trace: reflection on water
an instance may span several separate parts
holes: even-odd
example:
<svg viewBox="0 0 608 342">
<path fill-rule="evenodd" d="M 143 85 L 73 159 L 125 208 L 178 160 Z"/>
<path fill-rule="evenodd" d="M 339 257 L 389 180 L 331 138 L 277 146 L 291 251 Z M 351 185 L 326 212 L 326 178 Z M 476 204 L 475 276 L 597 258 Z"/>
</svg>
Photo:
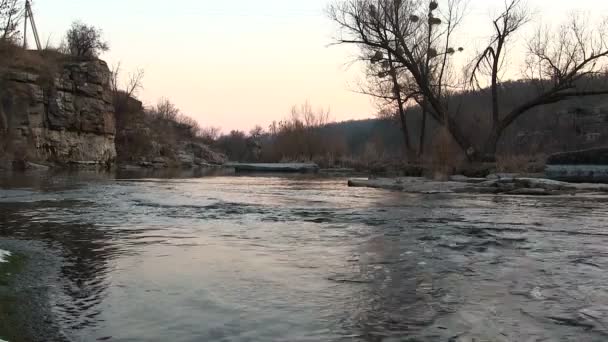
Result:
<svg viewBox="0 0 608 342">
<path fill-rule="evenodd" d="M 122 175 L 121 179 L 91 174 L 38 177 L 0 178 L 0 235 L 13 238 L 41 240 L 64 255 L 60 286 L 53 297 L 55 312 L 66 334 L 76 341 L 106 340 L 121 341 L 400 341 L 408 337 L 426 341 L 445 341 L 463 338 L 498 341 L 544 340 L 583 341 L 604 341 L 608 321 L 607 275 L 603 271 L 608 265 L 608 234 L 605 230 L 608 208 L 602 201 L 447 195 L 411 195 L 367 189 L 346 189 L 344 179 L 320 179 L 309 176 L 277 177 L 240 177 L 220 176 L 184 179 L 156 178 L 137 179 L 132 175 Z"/>
</svg>

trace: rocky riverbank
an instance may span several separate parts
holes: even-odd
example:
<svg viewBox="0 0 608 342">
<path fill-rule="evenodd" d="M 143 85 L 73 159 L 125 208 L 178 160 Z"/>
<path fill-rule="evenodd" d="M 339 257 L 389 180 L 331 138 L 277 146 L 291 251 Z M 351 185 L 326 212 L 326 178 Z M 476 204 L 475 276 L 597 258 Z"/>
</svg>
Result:
<svg viewBox="0 0 608 342">
<path fill-rule="evenodd" d="M 38 171 L 53 168 L 112 168 L 116 166 L 130 168 L 199 168 L 226 163 L 225 155 L 214 151 L 193 133 L 193 126 L 170 119 L 150 115 L 139 101 L 112 87 L 111 73 L 105 61 L 97 59 L 81 59 L 49 51 L 25 51 L 15 48 L 7 52 L 0 47 L 0 170 Z"/>
</svg>

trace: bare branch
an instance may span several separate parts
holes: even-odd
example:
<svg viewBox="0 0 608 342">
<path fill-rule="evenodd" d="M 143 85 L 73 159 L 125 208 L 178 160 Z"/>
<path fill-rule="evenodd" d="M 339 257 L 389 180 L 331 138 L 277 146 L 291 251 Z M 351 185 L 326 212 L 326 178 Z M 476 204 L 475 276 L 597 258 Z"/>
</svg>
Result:
<svg viewBox="0 0 608 342">
<path fill-rule="evenodd" d="M 376 71 L 376 77 L 388 79 L 377 83 L 382 85 L 381 96 L 386 100 L 393 98 L 397 105 L 411 99 L 411 95 L 428 103 L 428 114 L 441 125 L 448 126 L 454 138 L 461 146 L 464 151 L 470 150 L 471 146 L 460 127 L 453 123 L 447 110 L 444 96 L 449 68 L 450 56 L 463 49 L 455 49 L 450 42 L 453 34 L 463 18 L 465 0 L 449 0 L 446 8 L 440 8 L 435 1 L 401 0 L 345 0 L 336 2 L 329 10 L 329 15 L 341 28 L 337 42 L 344 44 L 354 44 L 360 47 L 363 56 L 372 56 L 367 58 L 373 65 L 372 69 Z M 382 70 L 377 65 L 387 63 Z"/>
<path fill-rule="evenodd" d="M 144 69 L 137 69 L 136 73 L 131 73 L 129 76 L 129 80 L 127 84 L 126 91 L 127 96 L 131 97 L 135 95 L 139 90 L 143 88 Z"/>
<path fill-rule="evenodd" d="M 18 28 L 21 21 L 23 17 L 23 9 L 24 7 L 21 0 L 0 0 L 0 40 L 5 41 L 11 41 L 14 43 L 19 32 Z"/>
</svg>

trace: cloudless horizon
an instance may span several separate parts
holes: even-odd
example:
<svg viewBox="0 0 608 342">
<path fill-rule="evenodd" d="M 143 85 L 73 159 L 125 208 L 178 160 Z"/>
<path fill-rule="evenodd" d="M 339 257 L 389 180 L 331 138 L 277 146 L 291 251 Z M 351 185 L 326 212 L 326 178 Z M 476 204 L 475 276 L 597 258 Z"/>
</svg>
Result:
<svg viewBox="0 0 608 342">
<path fill-rule="evenodd" d="M 78 20 L 102 29 L 111 49 L 101 57 L 111 66 L 121 61 L 124 76 L 140 67 L 145 70 L 144 88 L 137 96 L 146 104 L 153 104 L 161 98 L 166 98 L 177 105 L 183 113 L 196 119 L 203 126 L 219 127 L 225 132 L 235 129 L 246 131 L 258 124 L 264 127 L 287 116 L 291 107 L 308 101 L 315 107 L 331 108 L 331 119 L 339 121 L 374 117 L 377 111 L 372 99 L 355 91 L 363 77 L 363 65 L 354 62 L 358 50 L 353 46 L 331 46 L 337 33 L 337 27 L 325 14 L 331 0 L 259 0 L 209 1 L 205 0 L 149 1 L 139 0 L 119 1 L 35 0 L 33 4 L 38 27 L 44 44 L 47 40 L 57 44 L 73 21 Z M 491 16 L 503 2 L 499 0 L 471 0 L 457 43 L 473 53 L 491 34 Z M 556 24 L 574 10 L 600 15 L 608 15 L 608 4 L 592 0 L 566 1 L 528 0 L 528 4 L 535 12 L 531 27 L 540 24 Z"/>
</svg>

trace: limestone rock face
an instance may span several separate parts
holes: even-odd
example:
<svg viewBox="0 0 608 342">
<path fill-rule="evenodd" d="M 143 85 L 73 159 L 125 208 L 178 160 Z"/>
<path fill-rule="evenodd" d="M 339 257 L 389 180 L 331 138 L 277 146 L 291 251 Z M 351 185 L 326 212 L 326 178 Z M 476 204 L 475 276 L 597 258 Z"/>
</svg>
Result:
<svg viewBox="0 0 608 342">
<path fill-rule="evenodd" d="M 20 159 L 47 164 L 62 164 L 111 165 L 116 158 L 115 139 L 115 120 L 110 83 L 110 72 L 106 63 L 100 60 L 79 62 L 63 62 L 46 75 L 24 70 L 9 70 L 3 73 L 0 91 L 0 134 L 4 139 L 0 140 L 0 159 Z"/>
</svg>

